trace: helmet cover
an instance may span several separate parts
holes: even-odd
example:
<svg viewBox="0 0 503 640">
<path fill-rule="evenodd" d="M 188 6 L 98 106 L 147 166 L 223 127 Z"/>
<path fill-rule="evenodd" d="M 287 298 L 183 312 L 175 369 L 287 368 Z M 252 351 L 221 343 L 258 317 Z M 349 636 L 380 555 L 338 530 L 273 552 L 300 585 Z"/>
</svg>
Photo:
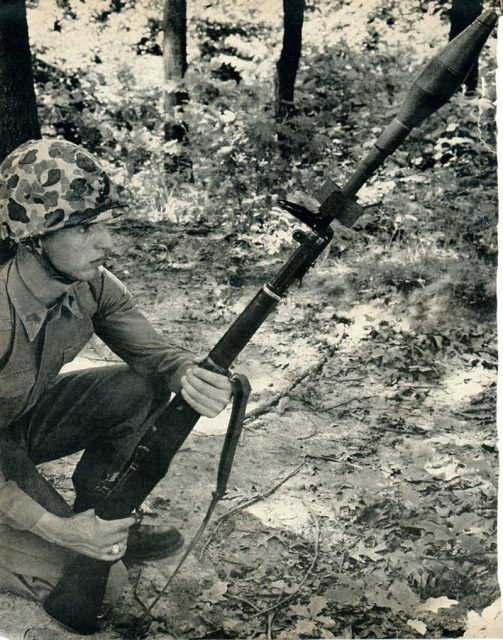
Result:
<svg viewBox="0 0 503 640">
<path fill-rule="evenodd" d="M 0 237 L 9 238 L 17 242 L 30 238 L 34 238 L 63 228 L 75 226 L 85 222 L 110 216 L 110 210 L 125 206 L 120 200 L 116 191 L 107 174 L 96 158 L 83 148 L 64 140 L 50 139 L 28 141 L 15 149 L 0 163 Z M 113 218 L 120 214 L 116 211 L 112 211 Z"/>
</svg>

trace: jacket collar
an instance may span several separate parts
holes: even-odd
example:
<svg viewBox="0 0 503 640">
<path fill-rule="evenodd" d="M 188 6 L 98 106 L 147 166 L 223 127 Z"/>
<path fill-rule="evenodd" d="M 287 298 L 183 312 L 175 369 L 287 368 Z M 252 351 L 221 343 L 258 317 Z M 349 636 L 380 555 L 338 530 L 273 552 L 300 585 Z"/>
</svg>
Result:
<svg viewBox="0 0 503 640">
<path fill-rule="evenodd" d="M 54 318 L 59 316 L 64 305 L 75 317 L 82 318 L 82 313 L 76 298 L 75 284 L 68 284 L 60 281 L 50 274 L 44 265 L 43 259 L 36 253 L 20 245 L 10 268 L 7 283 L 7 288 L 10 299 L 26 330 L 30 341 L 35 339 L 44 323 L 49 312 L 53 311 Z"/>
</svg>

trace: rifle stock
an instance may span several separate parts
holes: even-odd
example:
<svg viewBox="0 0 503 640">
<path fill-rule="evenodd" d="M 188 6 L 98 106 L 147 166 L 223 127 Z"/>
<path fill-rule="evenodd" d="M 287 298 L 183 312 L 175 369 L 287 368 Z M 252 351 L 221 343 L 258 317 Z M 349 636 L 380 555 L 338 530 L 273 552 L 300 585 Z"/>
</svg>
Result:
<svg viewBox="0 0 503 640">
<path fill-rule="evenodd" d="M 359 164 L 342 189 L 327 180 L 319 195 L 320 209 L 317 216 L 290 202 L 285 207 L 311 226 L 311 232 L 295 231 L 294 238 L 300 245 L 270 283 L 263 286 L 214 347 L 201 366 L 216 371 L 228 368 L 295 281 L 303 277 L 332 238 L 333 232 L 330 224 L 334 219 L 346 226 L 351 226 L 363 212 L 353 198 L 360 188 L 403 141 L 412 129 L 420 124 L 447 101 L 460 86 L 476 60 L 497 19 L 494 11 L 487 11 L 432 59 L 415 80 L 396 117 L 380 136 L 369 153 Z M 131 459 L 103 482 L 98 491 L 96 512 L 99 517 L 110 520 L 127 516 L 137 509 L 155 486 L 164 476 L 174 455 L 191 431 L 200 416 L 177 393 L 154 425 L 141 440 Z M 70 630 L 85 635 L 94 633 L 111 564 L 80 556 L 70 564 L 59 582 L 44 602 L 46 612 Z"/>
</svg>

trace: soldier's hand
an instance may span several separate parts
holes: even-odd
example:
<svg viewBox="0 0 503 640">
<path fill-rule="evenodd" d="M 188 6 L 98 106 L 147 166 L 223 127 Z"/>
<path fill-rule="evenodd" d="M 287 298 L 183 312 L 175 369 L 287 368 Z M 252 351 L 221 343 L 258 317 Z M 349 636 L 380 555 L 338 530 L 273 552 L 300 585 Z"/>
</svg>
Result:
<svg viewBox="0 0 503 640">
<path fill-rule="evenodd" d="M 126 551 L 129 527 L 136 522 L 134 516 L 110 521 L 100 519 L 95 513 L 93 508 L 68 518 L 60 518 L 49 513 L 43 515 L 33 531 L 50 542 L 64 547 L 81 554 L 100 560 L 112 562 L 121 558 Z"/>
<path fill-rule="evenodd" d="M 181 392 L 183 397 L 191 407 L 203 415 L 212 418 L 218 415 L 226 406 L 230 400 L 232 391 L 232 387 L 229 380 L 226 376 L 206 370 L 200 367 L 195 367 L 188 370 L 181 380 L 182 386 Z"/>
</svg>

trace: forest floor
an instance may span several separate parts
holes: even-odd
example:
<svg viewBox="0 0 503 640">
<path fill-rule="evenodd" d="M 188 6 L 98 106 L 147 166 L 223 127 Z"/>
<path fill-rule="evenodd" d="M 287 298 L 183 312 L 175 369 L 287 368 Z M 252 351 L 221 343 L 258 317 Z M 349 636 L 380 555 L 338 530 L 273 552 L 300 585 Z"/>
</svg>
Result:
<svg viewBox="0 0 503 640">
<path fill-rule="evenodd" d="M 234 367 L 248 375 L 254 392 L 225 499 L 220 503 L 203 539 L 154 610 L 147 638 L 250 638 L 287 640 L 314 638 L 503 637 L 496 569 L 497 436 L 495 422 L 496 384 L 495 335 L 486 326 L 454 355 L 439 348 L 432 377 L 405 354 L 407 375 L 401 375 L 394 360 L 386 359 L 411 310 L 390 301 L 338 301 L 329 285 L 331 258 L 325 260 L 269 319 Z M 160 226 L 154 233 L 140 226 L 121 232 L 119 254 L 111 262 L 112 270 L 127 283 L 150 320 L 175 343 L 203 355 L 275 267 L 273 258 L 242 265 L 230 284 L 225 263 L 225 237 L 187 235 L 179 238 Z M 211 496 L 226 426 L 226 415 L 213 420 L 202 419 L 177 456 L 168 475 L 146 501 L 147 519 L 177 526 L 189 542 L 201 522 Z M 132 621 L 155 597 L 177 563 L 178 556 L 130 569 L 131 589 L 117 609 L 114 625 L 94 636 L 100 640 L 130 637 Z M 0 599 L 0 635 L 10 639 L 51 640 L 76 637 L 49 620 L 38 605 L 3 594 Z M 70 499 L 69 476 L 75 457 L 45 465 L 44 471 Z M 102 345 L 92 341 L 76 365 L 104 365 L 113 357 Z M 152 240 L 169 248 L 162 258 L 142 251 Z"/>
</svg>

